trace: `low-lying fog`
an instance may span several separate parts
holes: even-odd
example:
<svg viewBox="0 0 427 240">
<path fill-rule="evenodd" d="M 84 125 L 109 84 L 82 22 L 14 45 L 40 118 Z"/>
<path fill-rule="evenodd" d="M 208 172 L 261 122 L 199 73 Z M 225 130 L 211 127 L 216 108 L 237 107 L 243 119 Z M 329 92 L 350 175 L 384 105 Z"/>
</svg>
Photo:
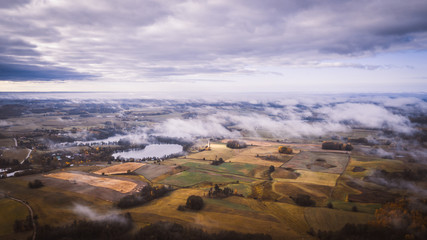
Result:
<svg viewBox="0 0 427 240">
<path fill-rule="evenodd" d="M 408 147 L 413 148 L 412 154 L 425 159 L 426 152 L 420 142 L 415 140 L 416 136 L 424 134 L 422 127 L 426 124 L 427 104 L 425 94 L 350 94 L 346 95 L 304 94 L 280 94 L 276 93 L 250 94 L 232 94 L 216 96 L 208 95 L 191 98 L 182 96 L 152 98 L 139 94 L 117 96 L 108 93 L 92 94 L 78 93 L 70 95 L 57 93 L 53 94 L 32 93 L 17 95 L 10 95 L 2 93 L 0 96 L 10 102 L 15 103 L 29 99 L 37 100 L 49 98 L 53 101 L 60 99 L 65 99 L 64 105 L 70 104 L 90 108 L 105 108 L 119 121 L 130 121 L 134 126 L 122 130 L 120 133 L 105 139 L 89 139 L 85 137 L 86 131 L 78 132 L 79 136 L 72 132 L 66 133 L 72 137 L 76 137 L 74 144 L 96 144 L 114 142 L 122 140 L 135 144 L 151 144 L 153 136 L 159 136 L 177 138 L 192 141 L 198 138 L 221 138 L 266 137 L 287 140 L 296 138 L 333 136 L 337 133 L 346 133 L 355 128 L 374 129 L 387 133 L 379 136 L 395 143 L 395 150 L 403 150 L 408 151 Z M 383 149 L 378 149 L 373 153 L 379 155 L 393 157 L 396 153 L 390 153 Z M 4 127 L 13 124 L 6 119 L 0 123 Z M 73 124 L 74 118 L 61 120 L 68 121 Z"/>
</svg>

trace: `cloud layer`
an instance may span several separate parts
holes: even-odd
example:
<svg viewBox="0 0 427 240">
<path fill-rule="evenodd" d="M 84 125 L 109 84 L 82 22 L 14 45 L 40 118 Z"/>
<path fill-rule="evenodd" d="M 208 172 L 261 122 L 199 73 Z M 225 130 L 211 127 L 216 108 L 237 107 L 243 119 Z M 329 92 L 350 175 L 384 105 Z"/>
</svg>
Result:
<svg viewBox="0 0 427 240">
<path fill-rule="evenodd" d="M 82 0 L 71 1 L 41 0 L 21 1 L 3 1 L 0 5 L 0 29 L 3 35 L 0 39 L 0 80 L 18 81 L 33 80 L 54 80 L 100 78 L 106 80 L 164 80 L 179 76 L 196 77 L 203 73 L 224 80 L 224 74 L 272 74 L 255 66 L 297 66 L 358 68 L 371 70 L 386 67 L 375 64 L 345 63 L 338 61 L 383 52 L 412 49 L 427 49 L 427 3 L 422 0 L 414 0 L 409 3 L 395 0 L 359 1 L 270 0 L 266 1 L 243 0 L 227 1 L 162 1 L 146 0 L 142 1 L 124 0 L 120 1 Z M 330 60 L 339 62 L 330 64 Z"/>
</svg>

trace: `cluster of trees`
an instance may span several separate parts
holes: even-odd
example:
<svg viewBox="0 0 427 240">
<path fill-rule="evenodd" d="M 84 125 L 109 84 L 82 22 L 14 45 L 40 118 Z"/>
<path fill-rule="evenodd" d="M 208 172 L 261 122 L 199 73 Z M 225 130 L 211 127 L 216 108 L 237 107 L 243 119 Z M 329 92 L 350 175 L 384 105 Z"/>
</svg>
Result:
<svg viewBox="0 0 427 240">
<path fill-rule="evenodd" d="M 234 191 L 230 188 L 226 187 L 222 189 L 217 185 L 219 184 L 215 184 L 214 188 L 210 188 L 209 192 L 208 193 L 208 197 L 213 198 L 223 198 L 228 197 L 233 195 L 240 196 L 242 195 L 238 195 L 236 190 Z"/>
<path fill-rule="evenodd" d="M 293 153 L 293 149 L 291 147 L 285 146 L 279 146 L 278 148 L 278 152 L 281 153 L 287 154 L 291 154 Z"/>
<path fill-rule="evenodd" d="M 246 148 L 247 146 L 245 142 L 234 140 L 230 140 L 232 141 L 228 141 L 226 145 L 228 148 L 237 149 Z"/>
<path fill-rule="evenodd" d="M 214 166 L 221 165 L 223 162 L 224 164 L 224 162 L 223 158 L 220 158 L 217 160 L 212 161 L 211 165 L 216 165 Z"/>
<path fill-rule="evenodd" d="M 44 186 L 44 185 L 41 180 L 37 179 L 36 179 L 33 181 L 28 182 L 28 187 L 31 188 L 40 188 Z"/>
<path fill-rule="evenodd" d="M 388 182 L 393 181 L 397 179 L 402 179 L 408 181 L 423 181 L 427 180 L 427 169 L 426 169 L 419 168 L 415 170 L 409 169 L 405 169 L 401 172 L 389 172 L 385 170 L 376 170 L 372 176 L 375 176 L 372 178 L 378 177 L 385 178 Z M 366 179 L 367 181 L 371 181 L 371 177 L 367 176 Z"/>
<path fill-rule="evenodd" d="M 341 150 L 350 151 L 354 149 L 350 143 L 345 144 L 345 143 L 332 142 L 328 141 L 324 141 L 322 144 L 322 149 L 333 150 Z"/>
<path fill-rule="evenodd" d="M 120 199 L 118 203 L 117 202 L 117 207 L 122 208 L 128 208 L 144 204 L 150 201 L 160 197 L 164 195 L 168 192 L 172 190 L 170 187 L 168 188 L 163 185 L 154 187 L 150 185 L 146 185 L 140 192 L 136 194 L 128 195 Z"/>
<path fill-rule="evenodd" d="M 61 227 L 54 227 L 47 225 L 39 228 L 36 239 L 50 240 L 63 239 L 98 240 L 108 240 L 127 239 L 131 240 L 150 239 L 158 239 L 179 240 L 183 239 L 190 240 L 197 240 L 201 239 L 208 240 L 272 240 L 271 236 L 264 234 L 254 234 L 240 233 L 233 231 L 222 231 L 215 233 L 209 233 L 197 228 L 184 227 L 179 224 L 171 222 L 163 222 L 163 221 L 151 224 L 139 229 L 138 231 L 132 231 L 133 225 L 132 220 L 128 219 L 127 221 L 110 221 L 106 220 L 102 221 L 75 221 L 73 224 Z M 129 214 L 126 215 L 130 218 Z"/>
<path fill-rule="evenodd" d="M 7 168 L 12 166 L 16 166 L 20 164 L 18 160 L 16 159 L 11 160 L 5 159 L 1 157 L 0 158 L 0 168 Z M 1 156 L 1 151 L 0 154 Z"/>
<path fill-rule="evenodd" d="M 95 239 L 111 240 L 122 239 L 131 239 L 132 235 L 131 235 L 130 231 L 133 227 L 133 224 L 130 213 L 127 213 L 123 215 L 113 216 L 111 218 L 100 221 L 90 221 L 86 220 L 76 221 L 69 225 L 60 227 L 53 227 L 49 225 L 45 225 L 38 228 L 36 239 L 45 240 L 70 239 L 90 240 Z"/>
<path fill-rule="evenodd" d="M 302 206 L 310 207 L 311 206 L 315 206 L 315 204 L 316 204 L 314 200 L 312 200 L 310 196 L 305 194 L 297 194 L 297 196 L 296 197 L 290 196 L 290 197 L 297 205 Z"/>
<path fill-rule="evenodd" d="M 323 240 L 344 240 L 348 239 L 355 240 L 375 240 L 382 239 L 393 240 L 412 239 L 416 238 L 406 238 L 406 235 L 404 231 L 393 228 L 378 225 L 370 224 L 347 224 L 340 230 L 335 232 L 329 231 L 324 231 L 318 230 L 317 235 L 318 239 Z"/>
<path fill-rule="evenodd" d="M 178 210 L 183 211 L 187 209 L 195 210 L 197 211 L 202 209 L 204 205 L 203 199 L 200 196 L 192 195 L 187 198 L 187 199 L 185 207 L 182 205 L 181 204 L 178 208 Z"/>
<path fill-rule="evenodd" d="M 28 215 L 25 220 L 15 220 L 13 227 L 15 233 L 22 232 L 24 232 L 29 231 L 33 229 L 32 220 L 30 215 Z"/>
<path fill-rule="evenodd" d="M 177 144 L 183 146 L 183 151 L 188 151 L 191 147 L 193 144 L 192 142 L 182 138 L 176 138 L 161 136 L 154 136 L 150 137 L 150 142 L 162 144 Z"/>
<path fill-rule="evenodd" d="M 181 225 L 176 223 L 166 222 L 159 222 L 154 224 L 149 225 L 139 230 L 139 232 L 135 235 L 134 239 L 158 239 L 179 240 L 183 239 L 190 240 L 197 240 L 201 239 L 208 240 L 270 240 L 272 239 L 270 235 L 262 234 L 256 234 L 240 233 L 233 231 L 222 231 L 215 233 L 208 233 L 200 229 L 194 228 L 186 228 Z"/>
</svg>

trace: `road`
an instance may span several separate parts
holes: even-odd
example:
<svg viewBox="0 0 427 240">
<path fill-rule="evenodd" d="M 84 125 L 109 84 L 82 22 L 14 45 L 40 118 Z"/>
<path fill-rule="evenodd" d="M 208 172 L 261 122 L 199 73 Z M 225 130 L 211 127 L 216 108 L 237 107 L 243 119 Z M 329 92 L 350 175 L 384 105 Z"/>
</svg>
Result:
<svg viewBox="0 0 427 240">
<path fill-rule="evenodd" d="M 36 225 L 34 219 L 34 214 L 32 209 L 28 203 L 27 202 L 20 199 L 15 198 L 9 195 L 6 195 L 6 197 L 19 202 L 25 205 L 28 209 L 30 213 L 31 218 L 33 227 L 33 233 L 32 240 L 35 240 L 36 238 L 36 231 L 37 233 Z"/>
</svg>

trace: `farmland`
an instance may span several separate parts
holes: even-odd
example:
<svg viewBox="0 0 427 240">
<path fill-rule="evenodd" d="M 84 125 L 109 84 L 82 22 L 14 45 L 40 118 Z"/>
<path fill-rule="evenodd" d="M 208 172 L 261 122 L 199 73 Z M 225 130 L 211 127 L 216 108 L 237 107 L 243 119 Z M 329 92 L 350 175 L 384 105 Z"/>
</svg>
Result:
<svg viewBox="0 0 427 240">
<path fill-rule="evenodd" d="M 0 178 L 0 207 L 8 210 L 0 212 L 1 218 L 0 238 L 25 239 L 30 232 L 14 233 L 13 226 L 15 220 L 24 219 L 28 213 L 23 206 L 5 197 L 12 196 L 28 202 L 37 216 L 39 225 L 64 226 L 78 220 L 128 213 L 134 224 L 134 232 L 143 227 L 159 221 L 168 221 L 214 233 L 228 230 L 246 233 L 265 233 L 276 239 L 316 239 L 317 231 L 338 231 L 348 224 L 367 224 L 376 220 L 375 212 L 386 204 L 396 201 L 405 196 L 409 199 L 418 199 L 417 204 L 423 205 L 422 189 L 426 188 L 424 175 L 424 163 L 415 160 L 417 155 L 423 153 L 420 143 L 416 151 L 409 153 L 401 145 L 404 140 L 394 141 L 386 132 L 376 129 L 357 129 L 312 136 L 301 135 L 298 128 L 286 128 L 279 124 L 275 126 L 282 131 L 267 132 L 264 126 L 257 126 L 252 129 L 243 129 L 248 126 L 239 121 L 221 122 L 220 127 L 224 127 L 225 135 L 217 135 L 203 124 L 222 119 L 218 116 L 211 118 L 210 114 L 228 109 L 240 108 L 232 105 L 206 106 L 179 104 L 152 101 L 141 107 L 138 101 L 112 109 L 95 108 L 96 104 L 88 104 L 83 107 L 76 103 L 68 103 L 46 116 L 38 112 L 25 113 L 19 118 L 9 118 L 8 122 L 20 122 L 12 126 L 4 126 L 4 138 L 0 139 L 3 176 L 19 170 L 18 177 Z M 166 156 L 147 155 L 142 158 L 117 159 L 113 157 L 119 153 L 147 149 L 151 146 L 161 146 L 166 149 L 172 145 L 182 147 L 183 153 Z M 141 199 L 142 193 L 148 189 L 145 196 L 152 196 L 155 188 L 168 190 L 163 195 L 123 208 L 118 204 L 124 199 Z M 321 146 L 323 141 L 353 142 L 353 151 L 325 150 Z M 203 208 L 197 212 L 186 207 L 187 198 L 192 195 L 200 196 L 204 203 Z M 238 114 L 247 117 L 254 111 L 262 114 L 259 105 L 243 105 Z M 207 134 L 187 137 L 185 130 L 180 136 L 180 131 L 199 125 L 203 126 L 198 132 Z M 229 141 L 245 142 L 246 147 L 239 148 L 226 147 Z M 28 187 L 37 180 L 43 184 L 38 188 Z M 313 127 L 322 122 L 307 120 Z M 292 152 L 280 151 L 281 147 L 291 148 Z M 289 117 L 280 115 L 273 120 Z M 199 112 L 193 113 L 192 108 L 197 108 Z M 29 162 L 21 163 L 28 156 Z"/>
</svg>

